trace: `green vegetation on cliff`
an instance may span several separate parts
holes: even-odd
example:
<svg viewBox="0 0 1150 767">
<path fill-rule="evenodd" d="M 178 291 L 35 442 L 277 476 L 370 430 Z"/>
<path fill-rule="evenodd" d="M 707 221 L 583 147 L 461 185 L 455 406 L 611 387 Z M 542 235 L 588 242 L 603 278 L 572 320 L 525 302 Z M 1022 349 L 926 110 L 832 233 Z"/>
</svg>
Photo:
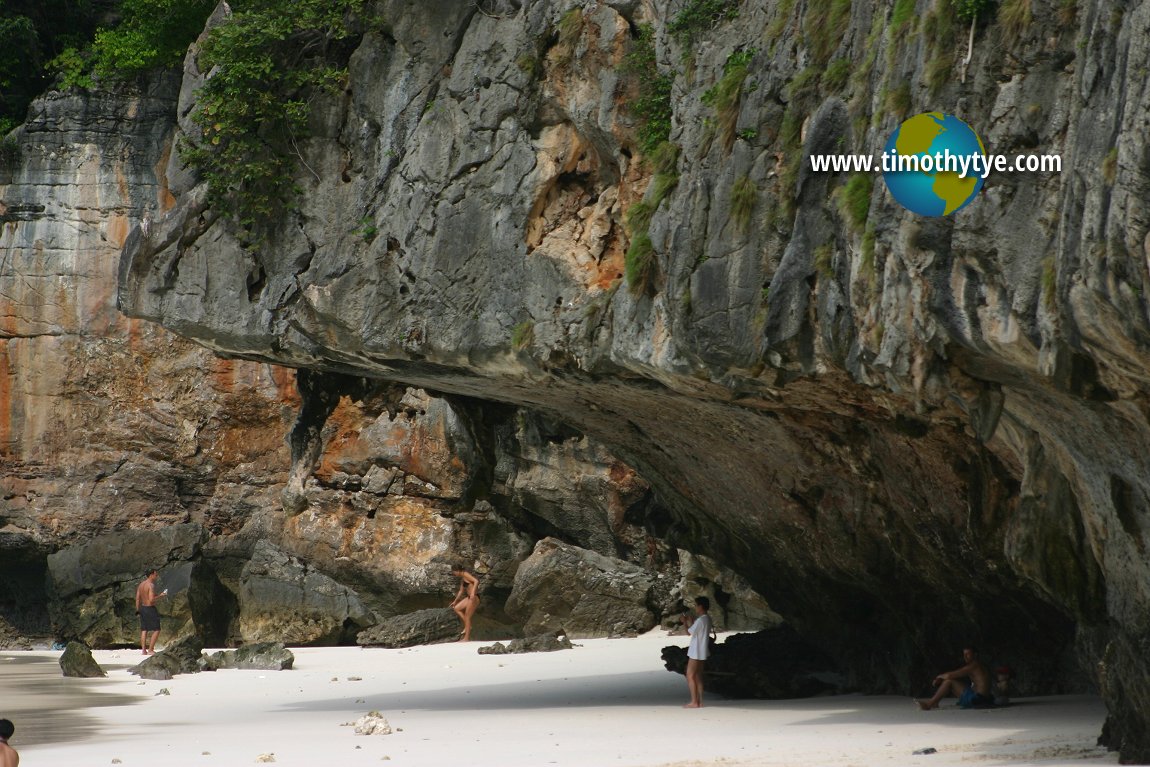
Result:
<svg viewBox="0 0 1150 767">
<path fill-rule="evenodd" d="M 698 36 L 723 21 L 731 20 L 737 17 L 739 12 L 739 0 L 692 0 L 672 19 L 667 28 L 670 33 L 685 49 L 685 53 L 691 51 Z"/>
<path fill-rule="evenodd" d="M 180 148 L 182 157 L 208 182 L 210 203 L 250 228 L 273 216 L 296 195 L 293 179 L 297 161 L 303 162 L 299 141 L 306 135 L 312 100 L 319 92 L 336 90 L 347 74 L 339 64 L 339 42 L 352 36 L 351 20 L 362 6 L 362 0 L 249 0 L 233 4 L 233 14 L 226 22 L 212 28 L 202 46 L 199 61 L 201 71 L 212 72 L 198 92 L 192 120 L 200 129 L 200 136 L 185 139 Z"/>
<path fill-rule="evenodd" d="M 211 73 L 197 95 L 193 119 L 200 135 L 184 138 L 181 155 L 207 181 L 212 204 L 249 228 L 275 213 L 294 196 L 293 176 L 302 157 L 298 143 L 305 135 L 315 95 L 343 82 L 348 51 L 340 42 L 349 39 L 364 0 L 232 0 L 230 15 L 207 34 L 198 61 L 201 72 Z M 122 0 L 101 5 L 99 14 L 91 2 L 8 2 L 0 11 L 0 129 L 5 132 L 23 120 L 29 101 L 49 86 L 48 72 L 54 72 L 60 87 L 90 89 L 99 84 L 114 84 L 160 68 L 178 65 L 192 42 L 200 35 L 217 0 Z"/>
<path fill-rule="evenodd" d="M 50 83 L 50 76 L 45 64 L 70 46 L 82 46 L 92 39 L 98 24 L 98 11 L 91 2 L 72 0 L 5 0 L 0 6 L 0 133 L 6 133 L 24 120 L 28 106 L 34 98 L 47 89 Z"/>
<path fill-rule="evenodd" d="M 670 136 L 672 115 L 671 94 L 673 75 L 660 73 L 657 67 L 655 47 L 655 34 L 652 26 L 644 25 L 640 29 L 632 49 L 627 55 L 624 66 L 625 71 L 637 79 L 638 95 L 631 107 L 639 122 L 638 143 L 640 151 L 647 156 L 651 154 Z"/>
<path fill-rule="evenodd" d="M 650 294 L 654 292 L 657 273 L 654 247 L 649 235 L 650 222 L 661 203 L 678 183 L 679 175 L 677 167 L 680 148 L 670 142 L 663 142 L 651 154 L 650 161 L 655 174 L 650 183 L 645 199 L 631 206 L 626 215 L 626 225 L 630 243 L 625 255 L 625 276 L 628 287 L 633 295 Z"/>
<path fill-rule="evenodd" d="M 702 97 L 703 102 L 714 107 L 722 145 L 725 151 L 730 151 L 737 136 L 737 123 L 742 102 L 743 85 L 747 78 L 750 64 L 755 54 L 755 50 L 737 50 L 730 55 L 724 65 L 724 74 L 714 86 L 706 91 Z"/>
<path fill-rule="evenodd" d="M 114 82 L 128 79 L 161 67 L 174 66 L 180 62 L 188 46 L 198 35 L 215 4 L 212 0 L 123 0 L 119 5 L 120 23 L 98 29 L 90 44 L 69 46 L 49 63 L 49 67 L 58 73 L 63 87 L 92 87 L 94 79 Z"/>
</svg>

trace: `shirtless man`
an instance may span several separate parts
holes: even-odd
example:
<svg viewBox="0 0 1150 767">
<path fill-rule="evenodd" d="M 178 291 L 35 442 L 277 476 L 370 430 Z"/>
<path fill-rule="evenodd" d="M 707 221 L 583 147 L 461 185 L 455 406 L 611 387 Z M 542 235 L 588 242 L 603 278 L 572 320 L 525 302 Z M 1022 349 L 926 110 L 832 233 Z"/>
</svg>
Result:
<svg viewBox="0 0 1150 767">
<path fill-rule="evenodd" d="M 463 630 L 459 641 L 467 642 L 470 638 L 472 617 L 479 606 L 478 587 L 478 579 L 460 565 L 454 565 L 451 570 L 452 574 L 460 578 L 459 588 L 450 606 L 460 618 L 463 624 Z"/>
<path fill-rule="evenodd" d="M 135 604 L 137 613 L 140 617 L 141 633 L 140 644 L 143 655 L 155 654 L 155 646 L 160 630 L 160 620 L 158 611 L 155 606 L 155 601 L 168 595 L 167 589 L 157 595 L 154 591 L 154 586 L 158 576 L 158 571 L 153 569 L 148 574 L 144 581 L 140 583 L 136 591 Z"/>
<path fill-rule="evenodd" d="M 935 677 L 934 684 L 939 688 L 929 700 L 915 700 L 923 711 L 936 709 L 941 699 L 949 695 L 959 697 L 959 707 L 968 708 L 993 705 L 989 670 L 978 658 L 977 649 L 967 646 L 963 651 L 964 665 L 956 670 L 942 673 Z"/>
<path fill-rule="evenodd" d="M 15 729 L 13 723 L 7 719 L 0 719 L 0 767 L 18 767 L 20 760 L 18 752 L 8 744 L 8 740 L 13 734 Z"/>
</svg>

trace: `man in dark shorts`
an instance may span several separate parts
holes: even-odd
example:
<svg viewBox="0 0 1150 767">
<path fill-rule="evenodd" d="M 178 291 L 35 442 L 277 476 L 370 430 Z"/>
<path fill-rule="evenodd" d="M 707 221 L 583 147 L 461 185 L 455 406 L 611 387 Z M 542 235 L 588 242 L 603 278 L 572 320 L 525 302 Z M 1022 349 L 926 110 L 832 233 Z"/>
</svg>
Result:
<svg viewBox="0 0 1150 767">
<path fill-rule="evenodd" d="M 962 708 L 977 708 L 993 706 L 994 700 L 991 693 L 990 675 L 988 668 L 979 660 L 977 651 L 972 645 L 963 649 L 964 665 L 956 670 L 942 673 L 935 677 L 934 682 L 938 689 L 930 700 L 915 700 L 919 707 L 923 710 L 937 709 L 940 700 L 949 694 L 959 698 L 958 706 Z"/>
<path fill-rule="evenodd" d="M 158 611 L 154 601 L 167 595 L 167 589 L 157 595 L 154 590 L 155 583 L 158 577 L 158 570 L 152 569 L 142 583 L 137 588 L 135 601 L 137 613 L 140 617 L 141 635 L 140 644 L 143 655 L 155 654 L 155 646 L 160 630 L 160 620 Z"/>
</svg>

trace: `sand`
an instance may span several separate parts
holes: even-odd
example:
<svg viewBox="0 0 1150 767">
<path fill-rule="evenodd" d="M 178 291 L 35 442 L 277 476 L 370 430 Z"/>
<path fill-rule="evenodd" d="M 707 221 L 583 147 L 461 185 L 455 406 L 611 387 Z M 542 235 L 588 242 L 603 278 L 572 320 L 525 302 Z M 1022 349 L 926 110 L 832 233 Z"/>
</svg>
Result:
<svg viewBox="0 0 1150 767">
<path fill-rule="evenodd" d="M 684 678 L 662 669 L 659 648 L 686 640 L 657 631 L 636 639 L 582 640 L 574 650 L 543 654 L 480 656 L 475 650 L 484 643 L 440 645 L 408 649 L 310 648 L 296 649 L 296 669 L 284 672 L 223 670 L 143 683 L 125 670 L 141 656 L 129 651 L 97 651 L 94 656 L 110 673 L 106 680 L 66 680 L 58 677 L 57 652 L 0 652 L 0 715 L 14 719 L 19 730 L 11 743 L 21 751 L 23 767 L 85 767 L 110 764 L 214 767 L 249 764 L 423 767 L 540 767 L 548 764 L 569 767 L 747 767 L 763 765 L 1052 765 L 1117 764 L 1117 756 L 1094 746 L 1106 712 L 1099 699 L 1085 695 L 1024 699 L 1003 710 L 918 712 L 909 698 L 853 695 L 790 701 L 732 701 L 709 695 L 702 710 L 682 709 L 688 695 Z M 393 729 L 386 735 L 357 735 L 349 724 L 375 709 Z M 924 747 L 937 749 L 930 755 L 912 755 Z"/>
</svg>

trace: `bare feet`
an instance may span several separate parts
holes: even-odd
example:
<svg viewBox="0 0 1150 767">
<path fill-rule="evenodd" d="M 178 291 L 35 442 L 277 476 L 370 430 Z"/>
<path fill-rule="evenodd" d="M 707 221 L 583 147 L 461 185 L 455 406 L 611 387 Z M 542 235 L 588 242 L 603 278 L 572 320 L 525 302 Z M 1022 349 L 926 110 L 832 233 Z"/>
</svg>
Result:
<svg viewBox="0 0 1150 767">
<path fill-rule="evenodd" d="M 703 704 L 690 703 L 686 704 L 682 707 L 690 709 L 701 708 Z"/>
<path fill-rule="evenodd" d="M 937 704 L 933 704 L 929 701 L 926 701 L 915 699 L 914 703 L 916 703 L 920 710 L 927 711 L 932 710 L 937 708 Z"/>
</svg>

